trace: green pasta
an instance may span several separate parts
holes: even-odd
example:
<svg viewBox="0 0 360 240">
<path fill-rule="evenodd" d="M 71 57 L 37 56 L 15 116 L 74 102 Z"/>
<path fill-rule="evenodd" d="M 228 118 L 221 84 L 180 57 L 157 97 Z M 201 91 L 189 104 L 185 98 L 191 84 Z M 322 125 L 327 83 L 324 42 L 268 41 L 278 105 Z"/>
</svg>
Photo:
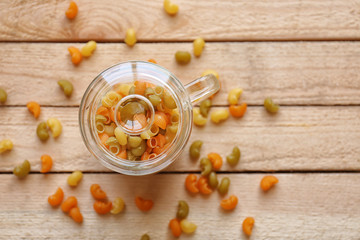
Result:
<svg viewBox="0 0 360 240">
<path fill-rule="evenodd" d="M 145 142 L 146 141 L 142 141 L 140 145 L 138 147 L 131 149 L 131 152 L 134 156 L 139 157 L 146 151 L 147 146 Z"/>
<path fill-rule="evenodd" d="M 157 105 L 161 103 L 161 98 L 157 95 L 151 95 L 148 97 L 150 102 L 151 102 L 154 107 L 159 106 Z"/>
<path fill-rule="evenodd" d="M 164 88 L 160 86 L 156 86 L 154 90 L 155 91 L 155 95 L 160 96 L 158 97 L 162 98 L 164 93 Z"/>
<path fill-rule="evenodd" d="M 202 148 L 203 141 L 199 140 L 195 140 L 197 141 L 194 141 L 191 145 L 189 150 L 190 156 L 192 159 L 196 159 L 199 158 L 200 154 L 201 146 Z"/>
<path fill-rule="evenodd" d="M 23 178 L 27 176 L 29 173 L 31 169 L 31 166 L 29 161 L 27 160 L 25 160 L 22 164 L 15 167 L 13 171 L 13 174 L 19 178 Z"/>
<path fill-rule="evenodd" d="M 277 113 L 279 109 L 279 105 L 275 104 L 272 99 L 268 97 L 268 99 L 267 97 L 264 101 L 264 106 L 266 110 L 270 113 Z"/>
<path fill-rule="evenodd" d="M 207 158 L 202 158 L 200 161 L 200 165 L 202 170 L 201 175 L 206 176 L 210 174 L 212 170 L 212 165 L 209 159 Z"/>
<path fill-rule="evenodd" d="M 62 89 L 65 95 L 65 96 L 70 97 L 73 91 L 73 86 L 71 82 L 67 80 L 60 80 L 59 79 L 58 84 Z"/>
<path fill-rule="evenodd" d="M 218 182 L 217 175 L 215 172 L 212 172 L 210 173 L 208 179 L 209 177 L 209 186 L 214 189 L 218 186 Z"/>
<path fill-rule="evenodd" d="M 241 155 L 240 149 L 238 147 L 234 147 L 231 154 L 226 157 L 227 161 L 230 165 L 235 165 L 239 162 Z"/>
<path fill-rule="evenodd" d="M 230 179 L 228 177 L 224 177 L 221 181 L 219 187 L 218 186 L 218 191 L 221 195 L 225 195 L 228 191 L 230 184 Z"/>
<path fill-rule="evenodd" d="M 189 211 L 189 207 L 186 201 L 182 200 L 180 202 L 179 200 L 178 206 L 178 210 L 176 215 L 179 220 L 184 219 L 188 216 Z"/>
<path fill-rule="evenodd" d="M 40 122 L 37 127 L 37 128 L 36 132 L 38 137 L 41 141 L 45 141 L 49 138 L 49 134 L 47 130 L 47 126 L 46 122 Z"/>
<path fill-rule="evenodd" d="M 207 117 L 208 115 L 208 113 L 211 107 L 212 103 L 210 99 L 207 99 L 203 101 L 200 104 L 200 112 L 202 116 Z"/>
<path fill-rule="evenodd" d="M 150 98 L 148 97 L 152 95 L 155 94 L 155 92 L 153 88 L 149 87 L 148 86 L 145 90 L 144 95 L 145 97 Z"/>
<path fill-rule="evenodd" d="M 131 149 L 139 147 L 140 145 L 143 141 L 141 137 L 131 136 L 129 136 L 128 139 L 128 145 L 130 149 L 131 147 Z"/>
</svg>

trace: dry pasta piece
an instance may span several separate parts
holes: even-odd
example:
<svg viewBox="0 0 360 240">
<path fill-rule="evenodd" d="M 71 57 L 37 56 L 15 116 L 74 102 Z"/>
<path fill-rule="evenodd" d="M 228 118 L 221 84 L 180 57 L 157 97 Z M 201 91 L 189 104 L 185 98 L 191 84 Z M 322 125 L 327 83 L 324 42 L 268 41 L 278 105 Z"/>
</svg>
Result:
<svg viewBox="0 0 360 240">
<path fill-rule="evenodd" d="M 120 158 L 125 159 L 127 159 L 127 151 L 125 150 L 121 150 L 117 156 Z"/>
<path fill-rule="evenodd" d="M 164 146 L 166 143 L 166 139 L 164 135 L 160 134 L 159 134 L 154 138 L 157 140 L 157 144 L 160 148 L 164 147 Z"/>
<path fill-rule="evenodd" d="M 198 38 L 193 41 L 193 52 L 196 57 L 200 57 L 202 53 L 203 49 L 205 46 L 205 42 L 203 38 Z"/>
<path fill-rule="evenodd" d="M 229 111 L 232 116 L 238 118 L 243 117 L 243 116 L 245 113 L 247 109 L 247 104 L 245 103 L 240 104 L 242 105 L 230 105 L 229 107 Z"/>
<path fill-rule="evenodd" d="M 13 147 L 13 142 L 9 139 L 5 139 L 1 141 L 0 142 L 0 153 L 2 153 L 6 151 L 10 151 Z"/>
<path fill-rule="evenodd" d="M 135 94 L 144 95 L 146 88 L 146 82 L 140 81 L 135 81 L 134 86 L 135 84 Z"/>
<path fill-rule="evenodd" d="M 274 185 L 278 183 L 279 180 L 274 176 L 268 175 L 270 176 L 267 176 L 263 177 L 260 183 L 260 186 L 262 190 L 266 192 L 267 191 L 271 189 Z"/>
<path fill-rule="evenodd" d="M 130 29 L 127 29 L 125 38 L 124 40 L 126 44 L 130 47 L 134 46 L 137 41 L 136 37 L 136 33 L 134 29 L 132 28 L 128 28 Z"/>
<path fill-rule="evenodd" d="M 48 203 L 53 207 L 59 206 L 63 200 L 64 195 L 63 191 L 59 186 L 57 190 L 52 196 L 51 194 L 48 198 Z"/>
<path fill-rule="evenodd" d="M 70 175 L 69 176 L 67 180 L 68 184 L 73 187 L 77 186 L 81 180 L 83 176 L 82 172 L 80 171 L 75 171 Z"/>
<path fill-rule="evenodd" d="M 90 188 L 90 191 L 92 195 L 95 198 L 93 199 L 100 200 L 105 200 L 107 198 L 107 194 L 102 190 L 99 184 L 92 184 Z"/>
<path fill-rule="evenodd" d="M 241 88 L 233 88 L 235 89 L 231 89 L 228 95 L 228 100 L 229 104 L 233 105 L 237 104 L 238 101 L 243 91 Z"/>
<path fill-rule="evenodd" d="M 27 107 L 30 113 L 34 115 L 33 116 L 37 119 L 39 117 L 41 110 L 40 105 L 36 102 L 32 101 L 27 103 Z"/>
<path fill-rule="evenodd" d="M 6 91 L 2 88 L 0 88 L 0 103 L 5 103 L 7 99 L 7 95 Z"/>
<path fill-rule="evenodd" d="M 157 147 L 158 143 L 157 144 L 157 139 L 155 137 L 151 137 L 151 138 L 147 140 L 147 145 L 149 148 L 153 148 Z"/>
<path fill-rule="evenodd" d="M 91 40 L 92 41 L 87 42 L 86 45 L 81 48 L 81 52 L 82 56 L 86 57 L 90 57 L 92 55 L 96 48 L 96 44 L 97 45 L 95 41 Z"/>
<path fill-rule="evenodd" d="M 182 219 L 180 223 L 181 229 L 184 233 L 189 234 L 191 234 L 196 231 L 197 225 L 191 222 L 186 219 Z"/>
<path fill-rule="evenodd" d="M 67 198 L 61 205 L 61 207 L 62 211 L 67 213 L 71 210 L 70 209 L 77 206 L 77 198 L 73 196 L 71 196 Z"/>
<path fill-rule="evenodd" d="M 80 63 L 82 60 L 82 55 L 79 49 L 75 47 L 69 47 L 68 50 L 70 54 L 72 63 L 75 65 L 81 64 Z"/>
<path fill-rule="evenodd" d="M 82 223 L 83 221 L 83 217 L 80 211 L 79 207 L 74 207 L 72 208 L 71 208 L 69 212 L 69 216 L 76 222 L 78 223 Z"/>
<path fill-rule="evenodd" d="M 215 123 L 219 123 L 226 120 L 229 116 L 229 111 L 226 109 L 218 109 L 220 110 L 213 111 L 210 116 L 211 120 Z"/>
<path fill-rule="evenodd" d="M 236 207 L 238 203 L 238 198 L 234 195 L 232 195 L 227 199 L 222 200 L 220 204 L 223 209 L 226 210 L 232 210 Z"/>
<path fill-rule="evenodd" d="M 198 193 L 199 191 L 199 189 L 197 185 L 197 179 L 196 175 L 193 174 L 189 174 L 186 178 L 185 182 L 185 186 L 187 190 L 191 193 Z"/>
<path fill-rule="evenodd" d="M 76 3 L 73 1 L 71 1 L 69 7 L 65 13 L 66 17 L 71 20 L 72 19 L 74 19 L 77 15 L 78 11 L 78 7 Z"/>
<path fill-rule="evenodd" d="M 154 124 L 157 126 L 162 129 L 166 129 L 167 123 L 166 117 L 158 111 L 156 111 L 154 117 Z"/>
<path fill-rule="evenodd" d="M 249 217 L 245 218 L 242 224 L 242 227 L 244 234 L 248 236 L 249 237 L 251 236 L 253 227 L 255 222 L 254 218 L 252 217 Z"/>
<path fill-rule="evenodd" d="M 170 220 L 169 224 L 169 228 L 170 228 L 174 237 L 178 237 L 180 236 L 182 232 L 180 222 L 178 219 L 174 218 L 175 219 Z"/>
<path fill-rule="evenodd" d="M 207 122 L 207 118 L 205 118 L 202 114 L 201 116 L 200 109 L 198 107 L 194 107 L 196 108 L 193 108 L 193 121 L 195 125 L 200 126 L 204 126 Z"/>
<path fill-rule="evenodd" d="M 170 16 L 176 15 L 179 10 L 179 9 L 178 5 L 177 5 L 173 3 L 169 0 L 164 0 L 164 2 L 163 7 L 164 5 L 164 10 L 165 10 L 167 14 L 172 15 Z"/>
<path fill-rule="evenodd" d="M 123 199 L 119 197 L 118 197 L 114 199 L 112 206 L 112 208 L 110 212 L 113 214 L 118 214 L 122 212 L 125 207 L 125 203 Z"/>
<path fill-rule="evenodd" d="M 157 154 L 156 153 L 152 153 L 149 155 L 149 159 L 152 159 L 157 157 Z"/>
<path fill-rule="evenodd" d="M 13 174 L 19 178 L 23 178 L 26 177 L 29 173 L 31 169 L 31 166 L 29 161 L 27 160 L 26 159 L 23 163 L 15 167 L 13 171 Z"/>
<path fill-rule="evenodd" d="M 94 210 L 99 214 L 106 214 L 110 212 L 112 208 L 112 202 L 109 201 L 105 202 L 97 200 L 96 200 L 94 204 L 93 205 Z"/>
<path fill-rule="evenodd" d="M 150 59 L 147 61 L 153 63 L 157 64 L 156 60 L 154 59 Z"/>
<path fill-rule="evenodd" d="M 59 137 L 62 131 L 62 126 L 60 121 L 56 118 L 49 118 L 47 121 L 47 127 L 48 125 L 52 133 L 53 138 L 55 138 Z"/>
<path fill-rule="evenodd" d="M 207 155 L 209 159 L 212 164 L 214 170 L 219 170 L 221 167 L 223 162 L 222 158 L 219 154 L 215 153 L 210 153 Z"/>
<path fill-rule="evenodd" d="M 200 192 L 201 193 L 207 195 L 212 193 L 212 189 L 210 187 L 208 183 L 208 179 L 207 178 L 202 176 L 203 177 L 200 177 L 197 183 L 197 186 Z"/>
<path fill-rule="evenodd" d="M 50 171 L 52 167 L 53 163 L 52 159 L 48 154 L 47 156 L 46 154 L 41 156 L 41 160 L 42 166 L 40 172 L 42 173 L 46 173 Z"/>
<path fill-rule="evenodd" d="M 265 108 L 268 112 L 273 114 L 278 112 L 279 108 L 279 105 L 274 103 L 272 99 L 269 97 L 264 100 L 264 106 Z"/>
<path fill-rule="evenodd" d="M 141 197 L 137 196 L 135 199 L 135 203 L 139 210 L 146 212 L 152 209 L 153 205 L 154 204 L 152 200 L 144 199 Z"/>
</svg>

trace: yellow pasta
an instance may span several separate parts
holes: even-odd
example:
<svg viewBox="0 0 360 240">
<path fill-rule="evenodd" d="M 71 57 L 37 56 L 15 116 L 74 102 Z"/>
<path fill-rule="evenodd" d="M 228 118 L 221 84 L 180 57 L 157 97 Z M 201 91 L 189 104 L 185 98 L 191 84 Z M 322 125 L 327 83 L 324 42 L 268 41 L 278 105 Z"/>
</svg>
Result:
<svg viewBox="0 0 360 240">
<path fill-rule="evenodd" d="M 193 109 L 193 120 L 195 125 L 199 126 L 203 126 L 207 123 L 207 119 L 202 116 L 200 112 L 200 109 L 197 107 Z"/>
<path fill-rule="evenodd" d="M 205 42 L 203 38 L 198 38 L 193 41 L 193 50 L 194 54 L 196 57 L 200 57 L 202 53 L 203 49 L 205 45 Z"/>
<path fill-rule="evenodd" d="M 114 136 L 114 132 L 116 127 L 115 123 L 111 123 L 110 125 L 104 125 L 104 131 L 107 135 L 111 137 L 112 136 Z"/>
<path fill-rule="evenodd" d="M 130 88 L 134 85 L 130 84 L 120 84 L 117 89 L 117 92 L 123 94 L 121 95 L 125 96 L 129 95 Z"/>
<path fill-rule="evenodd" d="M 117 140 L 120 145 L 126 145 L 127 143 L 127 135 L 122 131 L 120 127 L 116 127 L 114 133 Z"/>
<path fill-rule="evenodd" d="M 82 172 L 80 171 L 75 171 L 68 177 L 67 181 L 70 186 L 74 187 L 78 185 L 78 184 L 81 180 L 83 176 Z"/>
<path fill-rule="evenodd" d="M 12 141 L 8 139 L 5 139 L 1 141 L 0 144 L 0 153 L 2 153 L 6 151 L 10 151 L 13 147 L 13 143 Z"/>
<path fill-rule="evenodd" d="M 62 126 L 60 121 L 56 118 L 49 118 L 47 121 L 47 125 L 48 125 L 52 133 L 52 135 L 55 139 L 56 138 L 61 135 L 62 130 Z"/>
<path fill-rule="evenodd" d="M 114 154 L 115 155 L 116 155 L 120 152 L 121 148 L 118 142 L 114 143 L 112 143 L 108 145 L 109 147 L 110 152 Z"/>
<path fill-rule="evenodd" d="M 235 89 L 231 89 L 228 95 L 228 100 L 229 104 L 234 105 L 236 105 L 237 104 L 240 97 L 243 91 L 241 88 L 233 88 Z"/>
<path fill-rule="evenodd" d="M 164 0 L 164 9 L 166 12 L 167 13 L 170 15 L 174 15 L 178 12 L 179 8 L 178 5 L 177 5 L 173 3 L 169 0 Z"/>
<path fill-rule="evenodd" d="M 193 223 L 188 221 L 187 219 L 182 219 L 180 223 L 181 229 L 184 233 L 190 234 L 194 232 L 195 232 L 195 231 L 197 227 L 197 225 Z"/>
<path fill-rule="evenodd" d="M 112 204 L 112 208 L 110 212 L 113 214 L 118 214 L 122 212 L 125 207 L 125 203 L 123 199 L 119 197 L 118 197 L 114 199 Z"/>
<path fill-rule="evenodd" d="M 105 145 L 109 146 L 109 145 L 118 143 L 118 142 L 117 138 L 113 137 L 109 137 L 105 142 Z"/>
<path fill-rule="evenodd" d="M 105 116 L 97 114 L 95 117 L 95 121 L 97 122 L 101 122 L 102 123 L 107 121 L 107 118 Z"/>
<path fill-rule="evenodd" d="M 135 30 L 131 28 L 129 28 L 126 33 L 125 40 L 124 40 L 127 45 L 131 47 L 134 46 L 137 41 L 136 36 Z"/>
<path fill-rule="evenodd" d="M 81 52 L 82 56 L 86 57 L 90 57 L 95 50 L 96 48 L 96 42 L 94 41 L 91 41 L 87 42 L 85 46 L 82 47 Z"/>
<path fill-rule="evenodd" d="M 210 117 L 211 119 L 214 123 L 218 123 L 225 120 L 229 117 L 229 111 L 226 109 L 220 109 L 222 110 L 217 110 L 212 112 Z"/>
<path fill-rule="evenodd" d="M 206 76 L 204 75 L 212 74 L 218 79 L 219 79 L 219 75 L 216 71 L 212 69 L 207 69 L 209 70 L 205 70 L 202 74 L 201 76 Z"/>
<path fill-rule="evenodd" d="M 104 107 L 110 108 L 118 103 L 121 99 L 122 98 L 120 94 L 119 94 L 114 91 L 110 91 L 102 98 L 101 102 Z"/>
</svg>

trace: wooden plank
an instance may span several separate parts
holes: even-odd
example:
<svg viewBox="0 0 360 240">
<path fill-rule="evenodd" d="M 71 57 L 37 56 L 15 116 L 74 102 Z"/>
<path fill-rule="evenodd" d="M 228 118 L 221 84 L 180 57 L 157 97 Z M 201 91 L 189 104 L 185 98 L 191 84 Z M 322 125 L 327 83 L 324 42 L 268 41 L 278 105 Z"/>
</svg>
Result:
<svg viewBox="0 0 360 240">
<path fill-rule="evenodd" d="M 358 13 L 360 9 L 359 1 L 326 0 L 322 1 L 305 1 L 297 0 L 267 1 L 255 0 L 250 2 L 228 0 L 219 2 L 215 0 L 204 0 L 198 1 L 184 0 L 174 1 L 181 7 L 177 17 L 170 17 L 164 12 L 162 0 L 144 2 L 139 0 L 121 1 L 76 0 L 80 11 L 75 21 L 69 21 L 64 14 L 68 7 L 69 1 L 15 1 L 7 0 L 0 3 L 0 40 L 21 41 L 25 40 L 36 41 L 73 41 L 93 39 L 99 39 L 105 41 L 122 41 L 127 28 L 132 27 L 136 29 L 139 40 L 144 41 L 189 41 L 198 36 L 217 41 L 232 40 L 269 40 L 340 39 L 360 39 L 360 34 Z"/>
<path fill-rule="evenodd" d="M 230 89 L 238 86 L 244 89 L 242 100 L 250 104 L 262 105 L 265 96 L 272 96 L 279 104 L 293 105 L 308 105 L 360 104 L 360 73 L 358 69 L 360 62 L 360 42 L 287 42 L 275 43 L 207 43 L 204 53 L 199 59 L 193 59 L 188 66 L 179 66 L 174 59 L 174 52 L 181 49 L 191 51 L 192 47 L 191 43 L 177 43 L 137 44 L 132 50 L 123 44 L 98 44 L 98 48 L 91 58 L 84 60 L 79 67 L 74 67 L 71 62 L 66 48 L 74 43 L 58 44 L 0 43 L 0 86 L 8 90 L 9 95 L 7 105 L 24 105 L 29 101 L 34 100 L 46 105 L 78 106 L 85 90 L 95 76 L 108 67 L 118 62 L 137 59 L 145 61 L 150 58 L 155 58 L 159 64 L 170 70 L 185 83 L 199 76 L 205 69 L 214 68 L 219 72 L 222 83 L 222 89 L 214 101 L 214 105 L 227 105 L 227 94 Z M 73 82 L 75 89 L 73 95 L 70 99 L 65 97 L 56 82 L 61 79 L 68 79 Z M 82 44 L 74 44 L 80 48 Z"/>
<path fill-rule="evenodd" d="M 243 153 L 239 165 L 231 169 L 225 162 L 222 170 L 229 171 L 255 171 L 328 170 L 360 170 L 360 107 L 283 107 L 277 115 L 271 116 L 261 107 L 249 107 L 245 116 L 240 120 L 231 118 L 222 124 L 216 125 L 210 122 L 203 128 L 194 127 L 191 138 L 189 143 L 197 139 L 203 140 L 202 156 L 215 151 L 225 158 L 230 153 L 233 146 L 238 145 Z M 35 121 L 25 107 L 8 108 L 0 108 L 0 139 L 9 138 L 13 140 L 15 145 L 14 149 L 10 152 L 0 155 L 0 171 L 12 171 L 15 164 L 27 158 L 33 165 L 33 171 L 40 171 L 40 156 L 46 153 L 53 156 L 55 163 L 52 171 L 72 171 L 76 169 L 84 171 L 108 171 L 90 155 L 81 139 L 78 123 L 78 108 L 60 108 L 44 107 L 39 121 Z M 36 125 L 41 120 L 45 120 L 50 117 L 58 117 L 63 124 L 63 133 L 57 140 L 49 139 L 47 143 L 41 143 L 36 136 Z M 187 146 L 178 161 L 170 167 L 167 171 L 199 171 L 198 162 L 189 159 Z"/>
<path fill-rule="evenodd" d="M 218 175 L 222 177 L 227 176 L 232 180 L 228 195 L 235 194 L 240 199 L 237 208 L 231 212 L 225 212 L 218 206 L 222 197 L 215 192 L 208 197 L 198 195 L 190 196 L 182 186 L 186 175 L 180 174 L 168 174 L 143 177 L 128 177 L 117 174 L 86 174 L 77 188 L 71 188 L 66 184 L 67 174 L 31 175 L 23 180 L 18 180 L 13 175 L 0 175 L 0 188 L 3 193 L 0 203 L 0 228 L 3 237 L 34 239 L 44 238 L 69 239 L 75 236 L 79 239 L 139 239 L 142 234 L 147 233 L 154 239 L 173 239 L 167 224 L 176 215 L 177 201 L 186 200 L 190 207 L 189 220 L 197 224 L 198 228 L 193 236 L 182 235 L 181 239 L 246 239 L 241 230 L 242 220 L 248 216 L 254 216 L 255 222 L 252 238 L 257 239 L 358 239 L 360 226 L 360 209 L 357 205 L 360 201 L 360 186 L 356 183 L 360 181 L 360 174 L 278 174 L 279 184 L 265 195 L 258 187 L 262 174 L 244 174 Z M 94 201 L 89 192 L 89 186 L 94 183 L 100 184 L 111 200 L 121 195 L 126 204 L 126 211 L 116 216 L 110 215 L 100 216 L 95 213 L 92 207 Z M 65 197 L 72 195 L 77 197 L 84 220 L 83 224 L 78 225 L 59 209 L 51 209 L 46 200 L 59 186 L 64 189 Z M 154 208 L 146 214 L 139 211 L 134 204 L 134 198 L 138 195 L 154 200 Z"/>
</svg>

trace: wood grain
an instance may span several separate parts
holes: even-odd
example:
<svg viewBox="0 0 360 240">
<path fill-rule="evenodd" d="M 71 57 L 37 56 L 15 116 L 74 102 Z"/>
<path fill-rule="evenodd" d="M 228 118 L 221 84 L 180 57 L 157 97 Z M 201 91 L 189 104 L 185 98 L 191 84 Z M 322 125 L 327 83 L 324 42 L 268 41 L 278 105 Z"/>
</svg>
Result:
<svg viewBox="0 0 360 240">
<path fill-rule="evenodd" d="M 0 86 L 8 91 L 8 105 L 24 105 L 29 101 L 35 100 L 44 105 L 78 106 L 86 88 L 97 75 L 106 68 L 120 61 L 157 59 L 158 63 L 171 71 L 185 84 L 199 76 L 205 69 L 214 68 L 219 72 L 222 83 L 222 89 L 214 101 L 215 105 L 227 105 L 227 94 L 230 89 L 238 86 L 243 88 L 244 92 L 241 100 L 253 105 L 261 105 L 266 96 L 272 96 L 279 104 L 292 105 L 309 105 L 360 104 L 360 74 L 358 68 L 360 64 L 360 42 L 263 42 L 261 43 L 208 43 L 200 59 L 193 59 L 188 66 L 179 66 L 174 59 L 174 51 L 181 49 L 191 51 L 192 47 L 191 43 L 173 43 L 137 44 L 132 50 L 123 44 L 98 44 L 98 48 L 92 57 L 83 61 L 79 67 L 74 67 L 71 62 L 66 48 L 74 43 L 63 44 L 55 43 L 51 44 L 37 43 L 0 43 Z M 75 89 L 72 98 L 66 98 L 56 83 L 59 79 L 67 79 L 73 82 Z M 80 47 L 82 43 L 74 45 Z"/>
<path fill-rule="evenodd" d="M 182 174 L 168 174 L 143 177 L 128 177 L 117 174 L 86 174 L 77 188 L 71 188 L 66 184 L 67 174 L 52 174 L 46 175 L 32 174 L 22 181 L 11 174 L 0 175 L 0 190 L 7 193 L 0 200 L 0 228 L 2 237 L 34 239 L 45 238 L 58 238 L 69 239 L 75 236 L 79 239 L 139 239 L 142 234 L 147 233 L 154 239 L 172 239 L 168 224 L 169 220 L 175 217 L 178 200 L 186 200 L 190 207 L 189 220 L 197 224 L 198 228 L 194 235 L 182 235 L 180 239 L 246 239 L 241 230 L 241 225 L 244 218 L 251 215 L 256 219 L 252 239 L 358 239 L 360 224 L 360 209 L 358 205 L 360 198 L 359 174 L 277 174 L 279 181 L 275 188 L 264 194 L 258 186 L 263 175 L 257 174 L 219 175 L 219 179 L 227 175 L 232 180 L 227 198 L 231 193 L 239 197 L 239 204 L 233 212 L 225 212 L 218 206 L 222 197 L 215 192 L 206 198 L 200 195 L 190 196 L 182 186 L 186 175 Z M 90 185 L 94 183 L 100 184 L 111 200 L 119 196 L 123 198 L 126 204 L 125 212 L 116 216 L 112 215 L 100 216 L 95 213 L 92 207 L 94 201 L 89 192 Z M 55 192 L 58 187 L 62 187 L 66 197 L 72 195 L 77 197 L 85 221 L 80 225 L 75 223 L 59 209 L 52 209 L 47 202 L 47 197 Z M 134 203 L 134 197 L 139 195 L 154 200 L 154 208 L 149 212 L 144 214 L 137 209 Z"/>
<path fill-rule="evenodd" d="M 75 20 L 69 21 L 65 16 L 65 12 L 68 7 L 69 1 L 39 1 L 15 1 L 7 0 L 0 3 L 0 40 L 21 41 L 75 41 L 93 39 L 105 41 L 123 41 L 125 30 L 130 27 L 135 28 L 139 41 L 190 41 L 199 36 L 216 41 L 272 40 L 339 39 L 360 39 L 360 4 L 358 0 L 345 1 L 339 0 L 305 1 L 298 0 L 264 1 L 258 0 L 250 1 L 237 1 L 227 0 L 223 1 L 209 0 L 194 1 L 190 0 L 173 1 L 179 4 L 180 10 L 176 17 L 170 17 L 164 12 L 162 0 L 150 1 L 131 0 L 127 1 L 113 1 L 109 0 L 99 1 L 78 0 L 79 13 Z"/>
<path fill-rule="evenodd" d="M 231 118 L 224 123 L 217 125 L 210 122 L 203 128 L 194 127 L 191 137 L 190 142 L 199 139 L 204 141 L 203 147 L 201 151 L 202 157 L 211 152 L 218 152 L 224 159 L 231 151 L 234 145 L 239 145 L 242 155 L 240 163 L 233 168 L 224 163 L 222 170 L 235 172 L 240 171 L 287 171 L 296 170 L 301 171 L 326 170 L 360 170 L 360 107 L 283 107 L 276 116 L 269 115 L 262 107 L 250 107 L 242 120 Z M 101 164 L 90 155 L 81 138 L 78 123 L 78 108 L 60 108 L 47 107 L 43 108 L 40 118 L 37 122 L 25 107 L 11 107 L 7 108 L 0 108 L 0 139 L 5 138 L 13 139 L 15 146 L 11 152 L 0 155 L 0 171 L 5 172 L 12 171 L 13 166 L 27 158 L 32 164 L 34 172 L 40 170 L 40 156 L 45 153 L 53 156 L 55 163 L 52 171 L 73 171 L 77 169 L 83 171 L 94 171 L 98 172 L 107 171 Z M 36 135 L 36 126 L 41 120 L 45 120 L 51 117 L 56 117 L 60 119 L 63 125 L 63 134 L 57 139 L 50 139 L 45 143 L 40 142 Z M 200 169 L 197 161 L 189 160 L 187 146 L 178 161 L 166 170 L 169 171 L 199 171 Z"/>
</svg>

